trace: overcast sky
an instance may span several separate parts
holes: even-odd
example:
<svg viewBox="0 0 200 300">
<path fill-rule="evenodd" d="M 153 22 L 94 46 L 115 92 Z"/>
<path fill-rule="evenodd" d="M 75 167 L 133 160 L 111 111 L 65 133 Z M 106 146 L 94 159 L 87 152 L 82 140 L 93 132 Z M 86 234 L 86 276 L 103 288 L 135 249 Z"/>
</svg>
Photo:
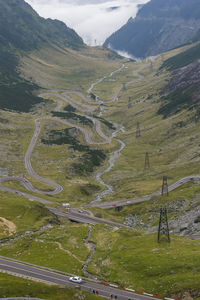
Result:
<svg viewBox="0 0 200 300">
<path fill-rule="evenodd" d="M 76 31 L 84 40 L 87 44 L 92 45 L 99 45 L 103 43 L 108 36 L 125 24 L 130 17 L 135 17 L 137 10 L 137 5 L 146 3 L 150 0 L 26 0 L 40 15 L 46 18 L 49 17 L 54 19 L 58 19 L 63 21 L 70 27 L 76 30 Z"/>
</svg>

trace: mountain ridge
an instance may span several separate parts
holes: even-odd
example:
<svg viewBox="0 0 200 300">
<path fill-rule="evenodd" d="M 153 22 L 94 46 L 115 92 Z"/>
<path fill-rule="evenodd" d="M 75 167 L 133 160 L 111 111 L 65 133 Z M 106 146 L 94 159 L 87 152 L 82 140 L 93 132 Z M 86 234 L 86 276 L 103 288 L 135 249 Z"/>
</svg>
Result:
<svg viewBox="0 0 200 300">
<path fill-rule="evenodd" d="M 0 108 L 9 110 L 29 112 L 33 107 L 34 105 L 44 101 L 44 100 L 34 95 L 32 91 L 39 89 L 39 86 L 21 77 L 19 66 L 20 58 L 31 51 L 52 44 L 62 47 L 66 47 L 78 50 L 84 46 L 83 41 L 74 30 L 69 28 L 62 22 L 57 20 L 45 19 L 41 17 L 34 11 L 30 5 L 23 0 L 0 0 L 0 71 Z"/>
<path fill-rule="evenodd" d="M 168 0 L 165 1 L 161 0 L 152 0 L 141 7 L 135 19 L 130 18 L 126 24 L 113 34 L 105 41 L 104 46 L 113 49 L 127 52 L 136 57 L 143 58 L 156 55 L 182 45 L 189 42 L 197 35 L 196 38 L 199 39 L 200 21 L 200 4 L 198 0 L 192 0 L 189 2 L 185 0 L 174 0 L 176 1 Z"/>
</svg>

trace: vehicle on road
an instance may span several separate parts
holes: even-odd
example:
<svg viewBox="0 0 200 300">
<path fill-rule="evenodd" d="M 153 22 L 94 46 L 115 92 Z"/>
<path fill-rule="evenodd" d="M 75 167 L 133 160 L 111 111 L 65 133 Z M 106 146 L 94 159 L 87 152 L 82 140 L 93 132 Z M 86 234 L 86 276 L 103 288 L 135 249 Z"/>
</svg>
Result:
<svg viewBox="0 0 200 300">
<path fill-rule="evenodd" d="M 61 205 L 65 208 L 69 209 L 70 207 L 70 203 L 64 203 Z"/>
<path fill-rule="evenodd" d="M 75 283 L 81 283 L 82 282 L 82 278 L 78 276 L 72 276 L 74 277 L 70 277 L 69 280 Z"/>
</svg>

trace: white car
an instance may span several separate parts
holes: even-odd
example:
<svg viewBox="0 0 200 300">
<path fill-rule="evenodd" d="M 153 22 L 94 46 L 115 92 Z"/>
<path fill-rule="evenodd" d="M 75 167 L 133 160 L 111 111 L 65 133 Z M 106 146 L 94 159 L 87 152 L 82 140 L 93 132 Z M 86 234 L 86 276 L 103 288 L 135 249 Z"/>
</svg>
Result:
<svg viewBox="0 0 200 300">
<path fill-rule="evenodd" d="M 77 276 L 73 276 L 75 277 L 70 277 L 69 280 L 75 283 L 81 283 L 82 282 L 82 278 Z"/>
</svg>

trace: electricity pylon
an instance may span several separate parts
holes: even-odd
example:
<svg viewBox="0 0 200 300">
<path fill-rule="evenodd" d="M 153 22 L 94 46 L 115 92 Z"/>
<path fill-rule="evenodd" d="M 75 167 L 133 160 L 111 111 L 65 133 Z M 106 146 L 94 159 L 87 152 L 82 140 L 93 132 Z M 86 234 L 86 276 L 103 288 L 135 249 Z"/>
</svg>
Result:
<svg viewBox="0 0 200 300">
<path fill-rule="evenodd" d="M 150 168 L 149 155 L 148 151 L 147 153 L 146 151 L 145 158 L 145 163 L 144 170 L 149 170 Z"/>
<path fill-rule="evenodd" d="M 137 122 L 136 133 L 136 138 L 139 138 L 141 135 L 140 128 L 140 124 L 141 123 Z"/>
<path fill-rule="evenodd" d="M 160 217 L 158 231 L 158 243 L 162 242 L 161 241 L 161 237 L 164 236 L 164 237 L 168 239 L 167 240 L 170 244 L 170 239 L 169 230 L 167 214 L 167 209 L 166 207 L 162 207 L 161 209 L 160 207 Z"/>
</svg>

